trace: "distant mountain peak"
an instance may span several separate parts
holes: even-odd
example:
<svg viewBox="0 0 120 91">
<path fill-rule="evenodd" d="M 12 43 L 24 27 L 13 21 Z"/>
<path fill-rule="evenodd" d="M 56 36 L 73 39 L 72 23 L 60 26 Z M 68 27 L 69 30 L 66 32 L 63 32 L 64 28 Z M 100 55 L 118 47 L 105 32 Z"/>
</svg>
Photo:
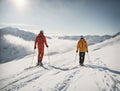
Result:
<svg viewBox="0 0 120 91">
<path fill-rule="evenodd" d="M 113 38 L 119 35 L 120 35 L 120 32 L 116 33 L 116 34 L 112 36 Z"/>
<path fill-rule="evenodd" d="M 0 34 L 1 36 L 5 35 L 9 35 L 7 34 L 11 35 L 22 38 L 23 39 L 29 41 L 34 41 L 36 36 L 34 33 L 27 31 L 21 30 L 17 28 L 15 28 L 8 26 L 10 27 L 7 27 L 0 29 Z"/>
</svg>

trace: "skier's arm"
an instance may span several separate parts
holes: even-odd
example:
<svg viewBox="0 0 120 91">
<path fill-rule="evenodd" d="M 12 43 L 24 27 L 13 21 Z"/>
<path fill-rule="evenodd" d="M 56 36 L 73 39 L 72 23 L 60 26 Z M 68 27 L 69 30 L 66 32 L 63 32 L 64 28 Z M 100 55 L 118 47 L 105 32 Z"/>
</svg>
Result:
<svg viewBox="0 0 120 91">
<path fill-rule="evenodd" d="M 88 45 L 86 41 L 85 40 L 86 52 L 88 52 Z"/>
<path fill-rule="evenodd" d="M 79 46 L 79 42 L 78 40 L 76 52 L 78 52 Z"/>
<path fill-rule="evenodd" d="M 45 35 L 44 38 L 44 42 L 46 46 L 47 48 L 48 46 L 47 41 Z"/>
</svg>

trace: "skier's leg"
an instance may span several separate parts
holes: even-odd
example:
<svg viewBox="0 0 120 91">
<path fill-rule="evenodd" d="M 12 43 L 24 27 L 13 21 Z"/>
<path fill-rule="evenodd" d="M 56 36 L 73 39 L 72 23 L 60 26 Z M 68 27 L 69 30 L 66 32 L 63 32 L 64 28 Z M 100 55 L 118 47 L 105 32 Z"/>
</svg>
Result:
<svg viewBox="0 0 120 91">
<path fill-rule="evenodd" d="M 79 53 L 79 65 L 80 63 L 80 51 Z"/>
<path fill-rule="evenodd" d="M 81 64 L 84 64 L 85 52 L 82 52 L 82 57 Z"/>
<path fill-rule="evenodd" d="M 81 63 L 82 60 L 81 58 L 82 58 L 81 52 L 79 52 L 79 63 L 81 66 L 82 61 Z"/>
<path fill-rule="evenodd" d="M 42 61 L 44 53 L 45 52 L 40 52 L 40 65 L 43 66 Z"/>
<path fill-rule="evenodd" d="M 41 54 L 41 58 L 40 56 L 41 61 L 42 61 L 44 53 L 42 51 Z"/>
<path fill-rule="evenodd" d="M 40 65 L 41 61 L 41 48 L 38 48 L 38 61 L 37 65 Z"/>
</svg>

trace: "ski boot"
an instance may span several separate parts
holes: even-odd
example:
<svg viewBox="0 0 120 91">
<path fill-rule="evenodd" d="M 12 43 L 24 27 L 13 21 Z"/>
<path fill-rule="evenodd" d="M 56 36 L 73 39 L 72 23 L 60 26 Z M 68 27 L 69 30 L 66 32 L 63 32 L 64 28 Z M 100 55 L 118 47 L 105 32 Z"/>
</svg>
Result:
<svg viewBox="0 0 120 91">
<path fill-rule="evenodd" d="M 80 66 L 84 66 L 84 64 L 80 64 Z"/>
<path fill-rule="evenodd" d="M 41 62 L 38 63 L 40 64 L 38 65 L 43 66 L 43 63 Z"/>
</svg>

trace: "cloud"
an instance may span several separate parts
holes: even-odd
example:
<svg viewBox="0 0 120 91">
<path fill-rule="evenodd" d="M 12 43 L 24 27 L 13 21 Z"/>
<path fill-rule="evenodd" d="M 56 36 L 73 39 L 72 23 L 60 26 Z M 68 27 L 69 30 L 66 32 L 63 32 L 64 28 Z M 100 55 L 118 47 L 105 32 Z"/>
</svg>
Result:
<svg viewBox="0 0 120 91">
<path fill-rule="evenodd" d="M 40 29 L 42 29 L 40 25 L 33 25 L 27 24 L 23 24 L 9 23 L 0 23 L 0 28 L 8 27 L 10 27 L 8 26 L 13 27 L 25 30 L 25 31 L 29 31 L 34 33 L 37 34 Z"/>
<path fill-rule="evenodd" d="M 22 27 L 35 27 L 40 25 L 32 25 L 26 24 L 22 24 L 10 23 L 0 23 L 0 26 L 9 26 Z"/>
</svg>

